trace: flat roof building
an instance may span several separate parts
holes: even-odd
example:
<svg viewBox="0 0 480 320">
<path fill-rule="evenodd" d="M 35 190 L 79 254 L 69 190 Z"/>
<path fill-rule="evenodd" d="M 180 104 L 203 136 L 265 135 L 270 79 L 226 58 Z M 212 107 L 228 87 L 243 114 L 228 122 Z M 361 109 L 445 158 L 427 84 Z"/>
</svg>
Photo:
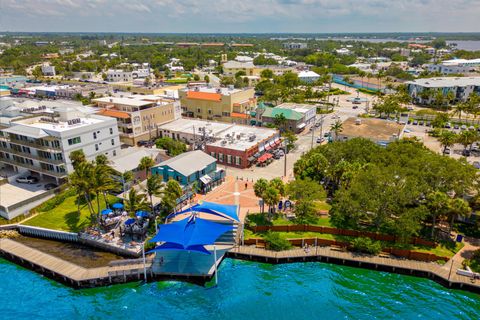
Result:
<svg viewBox="0 0 480 320">
<path fill-rule="evenodd" d="M 74 108 L 66 108 L 49 115 L 44 115 L 21 119 L 11 122 L 9 127 L 0 130 L 0 161 L 12 167 L 16 171 L 24 169 L 54 178 L 59 182 L 66 178 L 68 174 L 72 172 L 73 168 L 69 157 L 70 153 L 76 150 L 82 150 L 88 160 L 92 160 L 98 155 L 103 154 L 109 157 L 115 156 L 120 148 L 120 144 L 117 124 L 115 119 L 91 114 L 85 114 Z"/>
<path fill-rule="evenodd" d="M 429 104 L 434 101 L 438 92 L 440 92 L 446 97 L 450 91 L 453 95 L 453 102 L 462 102 L 467 100 L 472 92 L 480 96 L 480 77 L 442 77 L 440 78 L 424 78 L 413 81 L 406 82 L 409 94 L 413 99 L 415 103 L 424 104 Z"/>
<path fill-rule="evenodd" d="M 236 89 L 231 86 L 229 87 L 215 88 L 207 86 L 195 86 L 197 87 L 188 88 L 179 91 L 180 101 L 183 115 L 187 117 L 221 121 L 233 123 L 244 124 L 249 123 L 250 111 L 253 111 L 256 105 L 256 100 L 253 88 L 240 89 Z"/>
<path fill-rule="evenodd" d="M 180 116 L 180 109 L 178 101 L 158 96 L 150 95 L 146 96 L 138 95 L 134 95 L 126 97 L 106 97 L 91 100 L 101 109 L 97 114 L 110 117 L 117 119 L 122 143 L 129 145 L 135 145 L 141 141 L 147 141 L 152 139 L 158 137 L 157 127 L 162 124 L 171 121 Z"/>
</svg>

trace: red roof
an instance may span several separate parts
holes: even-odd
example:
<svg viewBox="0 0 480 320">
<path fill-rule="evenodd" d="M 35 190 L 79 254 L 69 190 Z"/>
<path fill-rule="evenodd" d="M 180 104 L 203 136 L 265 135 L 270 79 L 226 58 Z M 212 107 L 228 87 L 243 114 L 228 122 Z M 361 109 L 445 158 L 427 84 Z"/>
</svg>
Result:
<svg viewBox="0 0 480 320">
<path fill-rule="evenodd" d="M 239 113 L 233 112 L 231 113 L 231 117 L 238 118 L 247 119 L 248 117 L 248 115 L 243 113 Z"/>
<path fill-rule="evenodd" d="M 98 114 L 106 116 L 110 116 L 110 117 L 126 119 L 130 118 L 130 116 L 128 113 L 115 110 L 107 109 L 105 109 L 98 112 Z"/>
<path fill-rule="evenodd" d="M 187 98 L 191 99 L 204 100 L 220 102 L 222 97 L 221 94 L 217 93 L 204 92 L 196 91 L 188 91 L 187 94 Z"/>
</svg>

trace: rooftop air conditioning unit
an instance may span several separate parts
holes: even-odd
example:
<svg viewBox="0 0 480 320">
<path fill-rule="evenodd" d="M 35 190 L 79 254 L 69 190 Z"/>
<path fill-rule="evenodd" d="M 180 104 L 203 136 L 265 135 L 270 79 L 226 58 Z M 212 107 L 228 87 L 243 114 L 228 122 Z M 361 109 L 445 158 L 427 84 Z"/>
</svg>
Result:
<svg viewBox="0 0 480 320">
<path fill-rule="evenodd" d="M 362 124 L 362 120 L 360 119 L 356 119 L 355 122 L 356 125 L 361 125 Z"/>
</svg>

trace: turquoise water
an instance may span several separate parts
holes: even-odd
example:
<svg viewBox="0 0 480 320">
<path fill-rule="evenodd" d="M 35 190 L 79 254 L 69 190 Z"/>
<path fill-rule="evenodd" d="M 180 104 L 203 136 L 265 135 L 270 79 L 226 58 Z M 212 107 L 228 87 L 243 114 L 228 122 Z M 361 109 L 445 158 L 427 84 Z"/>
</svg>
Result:
<svg viewBox="0 0 480 320">
<path fill-rule="evenodd" d="M 264 320 L 299 319 L 480 319 L 480 296 L 472 293 L 446 289 L 434 282 L 425 279 L 321 263 L 301 263 L 280 265 L 276 266 L 226 259 L 220 267 L 218 287 L 209 289 L 181 282 L 160 282 L 143 285 L 139 283 L 84 290 L 74 290 L 63 286 L 32 272 L 0 259 L 0 293 L 2 297 L 0 319 L 163 319 L 260 319 Z"/>
</svg>

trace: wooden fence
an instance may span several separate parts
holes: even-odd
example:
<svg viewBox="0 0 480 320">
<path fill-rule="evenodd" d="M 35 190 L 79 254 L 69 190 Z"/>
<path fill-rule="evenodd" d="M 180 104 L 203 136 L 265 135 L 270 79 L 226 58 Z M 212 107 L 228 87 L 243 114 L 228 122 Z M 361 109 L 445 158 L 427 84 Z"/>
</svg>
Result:
<svg viewBox="0 0 480 320">
<path fill-rule="evenodd" d="M 328 234 L 347 236 L 356 237 L 367 237 L 373 240 L 384 241 L 388 241 L 395 242 L 398 238 L 395 236 L 389 235 L 372 232 L 351 230 L 320 226 L 308 225 L 280 225 L 276 226 L 257 226 L 248 228 L 255 233 L 270 231 L 283 232 L 314 232 Z M 415 245 L 420 245 L 432 247 L 436 247 L 438 245 L 435 242 L 426 240 L 419 238 L 412 238 L 409 243 Z"/>
<path fill-rule="evenodd" d="M 395 256 L 408 259 L 420 261 L 424 261 L 429 262 L 442 260 L 443 261 L 447 261 L 450 259 L 448 257 L 438 256 L 432 253 L 420 252 L 412 250 L 399 249 L 393 248 L 383 248 L 382 252 L 388 253 Z M 300 247 L 306 244 L 310 246 L 336 246 L 344 248 L 346 250 L 351 248 L 350 243 L 334 240 L 323 239 L 315 238 L 303 238 L 299 239 L 286 239 L 294 246 Z M 259 238 L 244 239 L 244 245 L 248 245 L 265 246 L 266 244 L 265 239 Z"/>
</svg>

